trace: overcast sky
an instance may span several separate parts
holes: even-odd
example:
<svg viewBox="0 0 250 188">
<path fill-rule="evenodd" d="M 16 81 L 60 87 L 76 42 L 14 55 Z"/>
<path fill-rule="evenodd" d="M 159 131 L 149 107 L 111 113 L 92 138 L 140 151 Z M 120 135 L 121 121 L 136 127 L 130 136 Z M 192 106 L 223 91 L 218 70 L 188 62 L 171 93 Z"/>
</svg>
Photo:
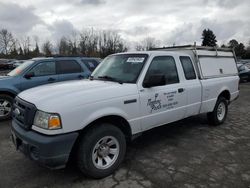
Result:
<svg viewBox="0 0 250 188">
<path fill-rule="evenodd" d="M 203 29 L 208 28 L 212 29 L 216 35 L 219 43 L 227 43 L 230 39 L 234 38 L 247 44 L 250 39 L 250 0 L 174 0 L 176 1 L 165 0 L 71 0 L 0 0 L 0 28 L 6 28 L 19 37 L 28 35 L 31 36 L 37 35 L 41 41 L 48 39 L 57 40 L 63 35 L 70 35 L 74 29 L 80 31 L 84 28 L 110 29 L 117 30 L 121 35 L 124 40 L 128 42 L 139 41 L 146 37 L 153 37 L 158 40 L 162 41 L 161 45 L 172 45 L 174 42 L 176 45 L 192 43 L 196 40 L 200 45 L 201 41 L 201 33 Z"/>
</svg>

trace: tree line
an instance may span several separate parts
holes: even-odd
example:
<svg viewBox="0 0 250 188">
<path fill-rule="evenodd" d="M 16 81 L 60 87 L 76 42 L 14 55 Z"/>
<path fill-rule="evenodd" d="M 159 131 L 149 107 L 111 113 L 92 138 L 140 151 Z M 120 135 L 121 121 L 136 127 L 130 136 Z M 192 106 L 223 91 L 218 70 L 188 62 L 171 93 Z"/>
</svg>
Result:
<svg viewBox="0 0 250 188">
<path fill-rule="evenodd" d="M 110 30 L 101 30 L 87 29 L 79 33 L 74 32 L 69 36 L 64 36 L 60 38 L 58 42 L 54 44 L 49 40 L 45 41 L 39 45 L 39 39 L 36 35 L 32 40 L 30 36 L 19 39 L 17 39 L 11 32 L 6 29 L 2 29 L 0 32 L 0 57 L 5 58 L 9 58 L 26 59 L 41 56 L 50 56 L 54 55 L 71 56 L 86 56 L 99 57 L 103 58 L 110 54 L 127 51 L 127 47 L 125 41 L 121 37 L 118 32 Z M 32 43 L 36 45 L 32 49 Z"/>
<path fill-rule="evenodd" d="M 226 48 L 230 48 L 234 49 L 235 53 L 239 60 L 240 59 L 250 59 L 250 40 L 247 47 L 243 43 L 239 42 L 235 39 L 231 39 L 228 43 L 229 44 L 223 44 L 219 47 Z M 213 31 L 209 29 L 204 29 L 202 33 L 202 46 L 218 47 L 216 37 Z"/>
<path fill-rule="evenodd" d="M 28 36 L 20 38 L 15 37 L 11 32 L 6 29 L 0 29 L 0 58 L 4 58 L 27 59 L 35 57 L 44 56 L 60 55 L 65 56 L 77 56 L 98 57 L 103 58 L 111 54 L 116 53 L 123 52 L 128 50 L 128 44 L 123 40 L 121 36 L 117 31 L 109 30 L 105 30 L 85 29 L 80 32 L 72 31 L 72 34 L 68 36 L 62 36 L 56 43 L 52 43 L 49 39 L 39 44 L 39 39 L 37 36 L 33 37 Z M 237 41 L 236 39 L 232 39 L 226 44 L 221 45 L 220 47 L 227 47 L 235 49 L 236 57 L 246 59 L 250 59 L 250 41 L 248 46 L 246 46 L 242 43 Z M 142 40 L 138 42 L 136 42 L 134 48 L 138 51 L 149 50 L 157 47 L 161 42 L 152 37 L 147 37 Z M 218 47 L 216 37 L 213 31 L 209 29 L 204 29 L 202 33 L 202 46 L 207 46 Z"/>
</svg>

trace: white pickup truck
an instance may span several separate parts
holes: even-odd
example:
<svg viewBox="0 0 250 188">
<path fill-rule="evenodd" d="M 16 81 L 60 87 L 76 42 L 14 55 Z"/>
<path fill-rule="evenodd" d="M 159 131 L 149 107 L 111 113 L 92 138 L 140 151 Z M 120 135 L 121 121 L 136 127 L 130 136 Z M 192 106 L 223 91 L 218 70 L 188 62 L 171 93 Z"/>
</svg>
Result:
<svg viewBox="0 0 250 188">
<path fill-rule="evenodd" d="M 239 97 L 239 78 L 233 51 L 226 49 L 219 49 L 190 46 L 167 48 L 152 51 L 120 53 L 108 56 L 92 74 L 88 80 L 62 82 L 38 87 L 20 93 L 16 98 L 14 104 L 12 128 L 12 138 L 17 149 L 21 151 L 31 159 L 47 167 L 55 169 L 65 167 L 72 154 L 76 159 L 79 169 L 85 174 L 94 178 L 101 178 L 109 175 L 117 169 L 123 160 L 126 149 L 126 142 L 132 139 L 144 131 L 188 117 L 207 112 L 209 122 L 214 125 L 218 125 L 224 122 L 227 115 L 229 103 Z"/>
</svg>

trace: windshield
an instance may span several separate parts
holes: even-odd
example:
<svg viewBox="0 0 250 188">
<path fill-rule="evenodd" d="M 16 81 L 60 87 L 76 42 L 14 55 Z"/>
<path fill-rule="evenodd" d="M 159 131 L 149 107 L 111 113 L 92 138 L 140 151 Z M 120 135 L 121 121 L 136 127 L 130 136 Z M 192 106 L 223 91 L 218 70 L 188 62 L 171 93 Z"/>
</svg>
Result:
<svg viewBox="0 0 250 188">
<path fill-rule="evenodd" d="M 16 68 L 7 74 L 9 76 L 16 76 L 22 74 L 24 70 L 28 67 L 33 63 L 35 62 L 31 60 L 28 60 L 26 61 Z"/>
<path fill-rule="evenodd" d="M 106 58 L 97 68 L 91 75 L 91 79 L 98 79 L 103 80 L 116 81 L 122 83 L 136 83 L 136 82 L 143 67 L 149 55 L 145 54 L 120 54 L 118 55 L 113 55 Z"/>
</svg>

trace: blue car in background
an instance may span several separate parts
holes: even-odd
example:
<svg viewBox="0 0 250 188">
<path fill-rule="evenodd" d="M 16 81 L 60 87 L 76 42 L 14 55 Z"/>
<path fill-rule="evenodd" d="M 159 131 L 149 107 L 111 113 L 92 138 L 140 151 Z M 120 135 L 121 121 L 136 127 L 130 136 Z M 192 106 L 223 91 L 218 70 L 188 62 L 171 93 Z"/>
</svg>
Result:
<svg viewBox="0 0 250 188">
<path fill-rule="evenodd" d="M 88 78 L 92 72 L 98 65 L 100 63 L 97 59 L 93 58 L 71 57 L 53 57 L 49 58 L 37 58 L 31 59 L 26 61 L 16 68 L 10 72 L 5 76 L 0 76 L 0 121 L 11 118 L 11 112 L 13 100 L 16 95 L 20 92 L 27 89 L 41 85 L 57 82 L 69 80 L 74 80 Z"/>
</svg>

